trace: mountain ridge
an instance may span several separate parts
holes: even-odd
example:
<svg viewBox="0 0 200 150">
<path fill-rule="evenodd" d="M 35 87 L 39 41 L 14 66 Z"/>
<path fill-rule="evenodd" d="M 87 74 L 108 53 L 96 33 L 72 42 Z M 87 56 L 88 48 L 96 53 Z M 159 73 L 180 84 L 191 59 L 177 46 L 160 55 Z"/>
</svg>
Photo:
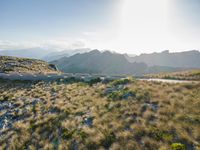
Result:
<svg viewBox="0 0 200 150">
<path fill-rule="evenodd" d="M 169 52 L 169 50 L 165 50 L 165 51 L 159 53 L 157 52 L 152 53 L 148 54 L 142 54 L 138 56 L 132 57 L 130 57 L 127 59 L 131 62 L 143 62 L 147 64 L 149 66 L 155 66 L 157 65 L 162 66 L 175 67 L 192 68 L 200 68 L 200 53 L 198 50 L 194 50 L 181 52 Z"/>
<path fill-rule="evenodd" d="M 100 52 L 99 50 L 95 50 L 81 54 L 76 54 L 70 57 L 64 57 L 60 59 L 50 62 L 56 65 L 61 71 L 69 73 L 95 73 L 99 74 L 118 75 L 141 75 L 149 73 L 155 73 L 163 71 L 174 71 L 181 70 L 184 68 L 180 68 L 161 66 L 156 66 L 148 67 L 148 65 L 142 62 L 129 62 L 125 56 L 126 55 L 115 53 L 113 53 L 109 51 Z"/>
</svg>

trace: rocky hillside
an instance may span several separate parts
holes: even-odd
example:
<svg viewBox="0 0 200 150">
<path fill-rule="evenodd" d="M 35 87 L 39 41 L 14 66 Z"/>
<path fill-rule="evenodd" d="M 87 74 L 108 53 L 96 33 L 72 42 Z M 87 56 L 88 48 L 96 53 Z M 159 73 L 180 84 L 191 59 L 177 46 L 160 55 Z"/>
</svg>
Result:
<svg viewBox="0 0 200 150">
<path fill-rule="evenodd" d="M 8 56 L 0 56 L 0 72 L 7 73 L 13 72 L 28 73 L 54 73 L 58 71 L 55 65 L 51 64 L 48 64 L 47 62 L 40 60 L 24 58 L 20 58 Z"/>
</svg>

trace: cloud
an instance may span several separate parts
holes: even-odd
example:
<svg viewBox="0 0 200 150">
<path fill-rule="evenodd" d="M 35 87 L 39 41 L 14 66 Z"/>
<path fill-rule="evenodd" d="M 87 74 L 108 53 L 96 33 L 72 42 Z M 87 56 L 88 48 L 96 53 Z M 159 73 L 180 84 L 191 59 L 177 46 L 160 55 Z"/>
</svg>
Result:
<svg viewBox="0 0 200 150">
<path fill-rule="evenodd" d="M 7 41 L 1 41 L 0 39 L 0 48 L 1 50 L 14 49 L 20 49 L 31 48 L 39 46 L 35 43 L 31 42 L 21 42 Z"/>
<path fill-rule="evenodd" d="M 0 39 L 0 50 L 9 50 L 22 49 L 37 48 L 35 47 L 49 49 L 59 51 L 59 50 L 70 49 L 86 48 L 88 44 L 87 44 L 88 42 L 86 40 L 82 39 L 72 39 L 60 38 L 58 39 L 53 39 L 41 41 L 36 41 L 34 42 L 30 41 L 24 42 L 26 41 L 21 42 L 17 41 L 1 41 Z"/>
</svg>

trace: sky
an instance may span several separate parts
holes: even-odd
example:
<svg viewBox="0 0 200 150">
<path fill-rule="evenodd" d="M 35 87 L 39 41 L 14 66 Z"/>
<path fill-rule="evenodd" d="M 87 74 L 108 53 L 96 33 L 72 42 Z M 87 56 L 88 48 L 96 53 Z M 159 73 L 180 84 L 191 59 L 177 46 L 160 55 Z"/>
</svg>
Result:
<svg viewBox="0 0 200 150">
<path fill-rule="evenodd" d="M 110 50 L 122 53 L 138 54 L 143 53 L 159 52 L 165 50 L 170 50 L 171 52 L 191 50 L 200 50 L 200 0 L 116 0 L 0 0 L 0 49 L 20 49 L 38 47 L 49 49 L 62 50 L 69 49 L 86 48 L 106 50 Z"/>
</svg>

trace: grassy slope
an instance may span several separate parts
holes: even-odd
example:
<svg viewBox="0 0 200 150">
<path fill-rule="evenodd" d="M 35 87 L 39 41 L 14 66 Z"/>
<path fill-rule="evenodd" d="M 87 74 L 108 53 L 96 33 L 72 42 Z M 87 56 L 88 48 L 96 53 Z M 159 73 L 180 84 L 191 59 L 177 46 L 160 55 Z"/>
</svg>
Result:
<svg viewBox="0 0 200 150">
<path fill-rule="evenodd" d="M 169 79 L 173 79 L 188 80 L 198 80 L 199 82 L 200 78 L 200 70 L 189 70 L 185 71 L 181 71 L 177 72 L 166 73 L 152 74 L 146 75 L 146 77 L 155 78 L 160 78 Z"/>
<path fill-rule="evenodd" d="M 41 60 L 32 59 L 24 58 L 20 58 L 8 56 L 0 56 L 0 72 L 8 72 L 6 73 L 13 72 L 30 73 L 53 73 L 58 72 L 46 62 Z"/>
<path fill-rule="evenodd" d="M 123 89 L 108 94 L 104 94 L 106 89 L 116 87 L 123 84 L 116 81 L 113 83 L 103 84 L 101 83 L 90 86 L 84 83 L 75 83 L 71 84 L 59 83 L 39 83 L 35 84 L 15 83 L 0 83 L 0 103 L 7 102 L 15 104 L 15 108 L 20 110 L 12 115 L 17 116 L 28 116 L 18 122 L 13 123 L 13 127 L 4 131 L 1 135 L 0 142 L 1 147 L 11 149 L 17 148 L 21 149 L 25 148 L 36 149 L 42 148 L 43 149 L 70 149 L 68 148 L 77 149 L 105 149 L 109 148 L 114 150 L 121 149 L 156 149 L 168 150 L 174 147 L 185 146 L 192 147 L 193 143 L 196 148 L 200 148 L 200 92 L 200 83 L 180 84 L 174 84 L 138 81 L 129 81 Z M 132 96 L 127 99 L 123 99 L 119 94 L 132 91 Z M 39 98 L 39 102 L 34 105 L 30 103 Z M 87 123 L 89 120 L 94 122 L 91 124 Z M 1 115 L 5 111 L 1 111 Z M 174 143 L 182 143 L 183 145 Z"/>
</svg>

